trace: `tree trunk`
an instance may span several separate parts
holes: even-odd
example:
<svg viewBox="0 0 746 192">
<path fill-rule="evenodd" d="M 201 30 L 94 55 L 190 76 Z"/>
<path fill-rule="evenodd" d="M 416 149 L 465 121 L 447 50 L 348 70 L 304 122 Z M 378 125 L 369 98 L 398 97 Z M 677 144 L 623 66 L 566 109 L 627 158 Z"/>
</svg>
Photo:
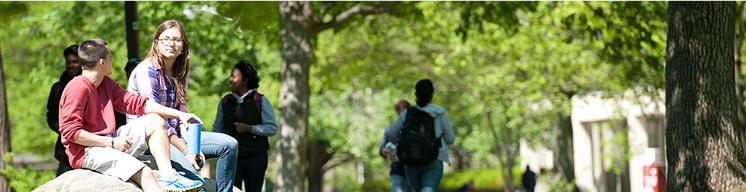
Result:
<svg viewBox="0 0 746 192">
<path fill-rule="evenodd" d="M 308 166 L 307 175 L 309 186 L 308 192 L 323 192 L 323 185 L 324 175 L 326 171 L 323 166 L 333 157 L 333 153 L 328 153 L 326 149 L 330 147 L 330 143 L 326 141 L 321 140 L 317 140 L 309 143 L 308 150 Z"/>
<path fill-rule="evenodd" d="M 458 170 L 467 170 L 470 166 L 469 161 L 470 163 L 469 152 L 462 148 L 458 148 L 452 151 L 454 151 L 453 157 L 454 156 L 456 160 L 455 165 L 456 163 L 455 169 Z"/>
<path fill-rule="evenodd" d="M 0 133 L 3 135 L 0 135 L 0 170 L 4 170 L 8 167 L 13 165 L 11 164 L 6 164 L 3 157 L 8 153 L 11 152 L 10 129 L 8 121 L 6 96 L 5 87 L 4 76 L 2 67 L 3 63 L 2 61 L 2 57 L 0 54 Z M 12 190 L 6 177 L 2 174 L 0 174 L 0 191 L 6 191 L 10 192 Z"/>
<path fill-rule="evenodd" d="M 503 150 L 503 153 L 499 154 L 504 156 L 502 169 L 504 187 L 505 191 L 511 192 L 515 190 L 515 186 L 514 186 L 512 169 L 515 163 L 515 154 L 517 150 L 510 146 L 519 146 L 520 144 L 513 145 L 516 137 L 515 133 L 521 128 L 519 127 L 508 127 L 508 123 L 512 121 L 512 119 L 507 112 L 510 106 L 503 100 L 502 106 L 503 110 L 503 114 L 505 117 L 505 127 L 503 127 L 504 142 L 502 146 Z"/>
<path fill-rule="evenodd" d="M 515 191 L 515 188 L 513 174 L 512 168 L 515 163 L 515 157 L 512 157 L 508 151 L 507 154 L 504 152 L 501 154 L 505 154 L 504 158 L 501 158 L 501 163 L 503 182 L 503 187 L 504 191 Z M 510 147 L 506 147 L 506 149 L 508 148 Z"/>
<path fill-rule="evenodd" d="M 733 44 L 734 40 L 735 24 L 734 16 L 735 2 L 670 2 L 668 13 L 668 35 L 666 61 L 666 123 L 667 187 L 667 191 L 746 191 L 746 173 L 743 146 L 743 129 L 738 128 L 736 94 L 734 94 L 735 80 L 732 76 L 723 74 L 734 74 Z"/>
<path fill-rule="evenodd" d="M 279 120 L 281 125 L 276 148 L 279 153 L 276 160 L 278 169 L 276 183 L 277 191 L 304 192 L 305 172 L 305 161 L 307 145 L 307 131 L 310 87 L 309 86 L 309 69 L 312 62 L 313 52 L 310 41 L 313 25 L 311 2 L 298 2 L 282 1 L 278 3 L 281 22 L 282 55 L 281 82 L 279 105 L 281 113 Z"/>
<path fill-rule="evenodd" d="M 559 114 L 559 120 L 558 125 L 554 126 L 552 142 L 554 147 L 552 151 L 554 156 L 553 163 L 552 174 L 555 178 L 559 177 L 568 183 L 574 182 L 575 178 L 574 167 L 573 134 L 571 114 L 565 114 L 564 111 Z M 575 93 L 568 89 L 561 92 L 567 97 L 568 101 L 571 101 Z M 574 184 L 573 191 L 578 191 L 577 185 Z"/>
<path fill-rule="evenodd" d="M 520 128 L 510 128 L 506 125 L 511 121 L 511 117 L 507 115 L 507 110 L 509 107 L 507 103 L 501 103 L 502 111 L 502 115 L 505 117 L 504 126 L 496 125 L 492 118 L 492 112 L 490 109 L 486 109 L 486 106 L 492 106 L 488 104 L 482 104 L 485 114 L 486 120 L 495 141 L 495 149 L 500 165 L 502 174 L 503 188 L 504 191 L 514 191 L 515 189 L 512 169 L 515 164 L 515 160 L 518 153 L 520 144 L 519 143 L 513 144 L 515 138 L 519 138 L 518 136 Z M 502 132 L 498 132 L 499 128 Z"/>
<path fill-rule="evenodd" d="M 137 58 L 135 59 L 140 59 L 139 53 L 139 49 L 138 32 L 139 28 L 137 20 L 137 6 L 136 1 L 125 1 L 125 17 L 127 40 L 128 59 Z"/>
</svg>

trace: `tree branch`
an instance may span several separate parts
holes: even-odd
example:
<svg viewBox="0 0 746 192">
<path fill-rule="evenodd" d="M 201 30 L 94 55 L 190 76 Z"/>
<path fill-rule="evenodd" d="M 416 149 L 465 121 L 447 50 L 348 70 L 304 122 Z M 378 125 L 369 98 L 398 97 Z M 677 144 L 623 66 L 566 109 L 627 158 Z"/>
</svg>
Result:
<svg viewBox="0 0 746 192">
<path fill-rule="evenodd" d="M 596 9 L 594 8 L 586 1 L 582 1 L 585 6 L 591 11 L 593 11 Z"/>
<path fill-rule="evenodd" d="M 354 157 L 352 156 L 343 156 L 339 158 L 339 161 L 332 164 L 326 164 L 323 166 L 322 167 L 323 172 L 325 172 L 335 167 L 343 164 L 349 162 L 349 161 L 354 159 Z"/>
<path fill-rule="evenodd" d="M 324 12 L 317 17 L 314 22 L 319 23 L 323 22 L 323 19 L 327 14 L 330 10 L 334 2 L 332 1 L 322 3 L 325 5 Z"/>
<path fill-rule="evenodd" d="M 367 15 L 384 13 L 393 11 L 392 6 L 399 2 L 385 2 L 381 3 L 372 5 L 358 5 L 347 10 L 341 13 L 335 17 L 332 21 L 318 24 L 314 27 L 313 33 L 317 33 L 327 29 L 335 27 L 343 23 L 351 18 L 356 15 Z"/>
</svg>

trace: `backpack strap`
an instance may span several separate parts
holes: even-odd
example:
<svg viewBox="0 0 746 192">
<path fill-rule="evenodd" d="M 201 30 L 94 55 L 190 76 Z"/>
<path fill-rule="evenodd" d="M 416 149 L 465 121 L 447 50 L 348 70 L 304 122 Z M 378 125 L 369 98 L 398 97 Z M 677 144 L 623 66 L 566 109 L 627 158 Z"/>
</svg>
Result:
<svg viewBox="0 0 746 192">
<path fill-rule="evenodd" d="M 262 108 L 261 110 L 262 102 L 261 96 L 262 97 L 263 95 L 261 94 L 257 92 L 259 91 L 254 91 L 252 94 L 258 110 L 260 113 L 261 115 Z"/>
<path fill-rule="evenodd" d="M 231 94 L 226 94 L 221 100 L 220 102 L 223 104 L 225 104 L 226 103 L 228 98 L 230 95 Z"/>
<path fill-rule="evenodd" d="M 410 126 L 407 126 L 411 123 L 413 123 L 412 120 L 414 118 L 415 114 L 420 112 L 421 111 L 413 106 L 412 107 L 408 107 L 406 110 L 407 114 L 406 113 L 405 119 L 403 124 L 406 129 L 409 129 Z"/>
</svg>

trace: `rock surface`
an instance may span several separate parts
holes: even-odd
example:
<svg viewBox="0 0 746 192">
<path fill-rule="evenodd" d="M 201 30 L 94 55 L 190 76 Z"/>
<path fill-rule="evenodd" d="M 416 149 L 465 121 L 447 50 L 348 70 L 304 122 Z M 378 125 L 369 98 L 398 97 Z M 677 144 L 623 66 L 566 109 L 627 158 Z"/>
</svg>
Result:
<svg viewBox="0 0 746 192">
<path fill-rule="evenodd" d="M 142 192 L 142 189 L 135 183 L 131 181 L 125 182 L 113 176 L 106 176 L 90 170 L 80 169 L 69 171 L 50 181 L 33 191 L 36 192 L 67 191 L 110 191 L 133 192 Z"/>
<path fill-rule="evenodd" d="M 120 192 L 142 192 L 142 189 L 136 183 L 131 180 L 126 182 L 114 177 L 101 174 L 97 172 L 85 169 L 74 169 L 76 170 L 69 171 L 50 181 L 33 191 L 36 192 L 46 192 L 50 191 L 65 192 L 74 192 L 78 191 L 83 192 L 111 192 L 115 191 Z M 204 178 L 206 182 L 202 185 L 206 192 L 216 192 L 217 188 L 215 179 L 208 178 Z M 153 163 L 148 162 L 149 159 L 152 160 L 152 156 L 142 158 L 138 158 L 145 162 L 150 168 L 156 168 Z M 242 191 L 234 186 L 233 192 L 240 192 Z M 154 169 L 154 175 L 157 179 L 159 172 Z"/>
</svg>

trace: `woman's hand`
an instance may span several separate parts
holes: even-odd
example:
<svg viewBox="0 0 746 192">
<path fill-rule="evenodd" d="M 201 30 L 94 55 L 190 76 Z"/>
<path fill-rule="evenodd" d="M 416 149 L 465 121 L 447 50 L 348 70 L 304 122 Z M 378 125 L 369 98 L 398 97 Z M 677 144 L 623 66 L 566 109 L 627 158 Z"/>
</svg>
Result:
<svg viewBox="0 0 746 192">
<path fill-rule="evenodd" d="M 185 124 L 190 123 L 203 124 L 203 121 L 198 117 L 194 114 L 190 113 L 179 113 L 178 116 L 179 120 Z"/>
<path fill-rule="evenodd" d="M 200 151 L 200 154 L 186 154 L 185 156 L 186 158 L 189 162 L 195 169 L 195 170 L 200 171 L 201 169 L 201 167 L 199 163 L 196 162 L 199 160 L 200 160 L 204 163 L 205 158 L 204 154 Z"/>
<path fill-rule="evenodd" d="M 251 132 L 253 128 L 252 126 L 247 124 L 238 122 L 234 122 L 235 127 L 236 125 L 236 130 L 238 133 L 242 133 Z"/>
</svg>

